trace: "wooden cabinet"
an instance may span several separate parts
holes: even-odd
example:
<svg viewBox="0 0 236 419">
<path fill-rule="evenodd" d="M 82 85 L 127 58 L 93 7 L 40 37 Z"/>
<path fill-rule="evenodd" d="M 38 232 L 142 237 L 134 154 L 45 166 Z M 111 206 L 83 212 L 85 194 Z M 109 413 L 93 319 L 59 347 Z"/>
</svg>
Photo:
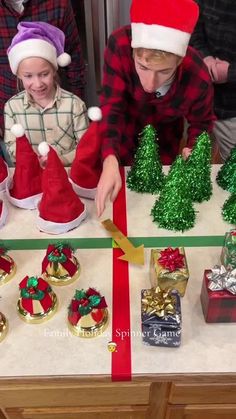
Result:
<svg viewBox="0 0 236 419">
<path fill-rule="evenodd" d="M 126 382 L 114 383 L 110 382 L 104 383 L 101 382 L 97 383 L 92 381 L 83 383 L 78 379 L 48 379 L 17 380 L 14 384 L 14 380 L 7 380 L 4 384 L 0 382 L 0 405 L 5 411 L 7 419 L 105 419 L 146 419 L 149 405 L 150 383 L 143 382 L 139 383 Z M 0 415 L 0 419 L 5 419 L 5 417 Z"/>
<path fill-rule="evenodd" d="M 128 407 L 113 406 L 111 407 L 100 407 L 93 408 L 89 407 L 57 408 L 35 408 L 5 409 L 9 419 L 76 419 L 111 419 L 115 418 L 126 419 L 131 419 L 135 418 L 140 419 L 146 419 L 146 414 L 147 408 L 144 406 L 140 406 L 136 408 Z"/>
<path fill-rule="evenodd" d="M 230 382 L 225 382 L 223 377 L 221 383 L 212 381 L 205 382 L 198 378 L 197 383 L 184 377 L 180 377 L 180 381 L 164 381 L 165 377 L 159 382 L 153 377 L 145 380 L 140 378 L 131 382 L 111 382 L 105 378 L 99 381 L 87 378 L 83 380 L 78 377 L 70 378 L 44 378 L 21 380 L 0 380 L 0 419 L 139 419 L 236 419 L 236 377 Z"/>
<path fill-rule="evenodd" d="M 220 384 L 216 383 L 207 384 L 183 383 L 175 383 L 171 385 L 168 401 L 165 419 L 232 419 L 236 418 L 236 384 L 224 383 Z"/>
<path fill-rule="evenodd" d="M 236 404 L 232 405 L 223 406 L 215 404 L 216 405 L 198 405 L 174 406 L 168 406 L 167 410 L 166 419 L 236 419 Z"/>
</svg>

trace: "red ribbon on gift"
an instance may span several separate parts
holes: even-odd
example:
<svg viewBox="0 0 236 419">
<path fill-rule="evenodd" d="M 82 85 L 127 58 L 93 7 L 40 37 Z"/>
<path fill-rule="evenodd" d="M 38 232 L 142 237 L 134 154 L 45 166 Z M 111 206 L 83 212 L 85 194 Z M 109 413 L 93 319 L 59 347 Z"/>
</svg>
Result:
<svg viewBox="0 0 236 419">
<path fill-rule="evenodd" d="M 68 272 L 71 277 L 76 273 L 77 269 L 77 267 L 75 263 L 71 260 L 72 256 L 72 252 L 70 248 L 68 247 L 64 247 L 61 251 L 65 256 L 66 257 L 66 261 L 64 262 L 60 262 L 60 263 L 63 267 Z M 48 248 L 47 249 L 46 255 L 43 260 L 42 263 L 42 273 L 46 272 L 48 264 L 51 263 L 48 259 L 49 254 L 55 251 L 58 251 L 57 247 L 55 245 L 49 244 Z"/>
<path fill-rule="evenodd" d="M 170 247 L 167 248 L 160 252 L 161 256 L 158 259 L 159 264 L 163 267 L 171 272 L 184 267 L 184 255 L 180 253 L 179 248 L 174 249 Z"/>
<path fill-rule="evenodd" d="M 49 309 L 52 305 L 52 299 L 48 291 L 49 284 L 44 280 L 42 278 L 38 278 L 38 282 L 37 289 L 43 291 L 44 291 L 45 295 L 43 299 L 39 301 L 42 307 L 42 312 L 45 312 L 49 310 Z M 24 309 L 25 310 L 31 314 L 36 314 L 34 313 L 33 304 L 33 298 L 21 298 L 21 304 Z M 27 276 L 20 282 L 19 287 L 20 289 L 27 288 L 27 282 L 29 278 L 29 276 Z"/>
<path fill-rule="evenodd" d="M 1 248 L 0 249 L 0 269 L 8 274 L 10 273 L 12 265 L 12 262 L 9 261 L 3 257 L 2 256 L 6 253 L 5 249 Z"/>
</svg>

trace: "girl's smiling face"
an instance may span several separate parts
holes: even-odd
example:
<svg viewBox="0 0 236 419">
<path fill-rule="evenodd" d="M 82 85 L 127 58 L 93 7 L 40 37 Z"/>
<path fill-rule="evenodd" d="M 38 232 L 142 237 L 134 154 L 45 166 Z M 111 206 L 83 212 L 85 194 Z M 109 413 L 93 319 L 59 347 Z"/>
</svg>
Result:
<svg viewBox="0 0 236 419">
<path fill-rule="evenodd" d="M 50 63 L 46 60 L 42 58 L 37 57 L 33 57 L 22 60 L 19 65 L 17 74 L 18 78 L 22 81 L 24 88 L 31 96 L 36 103 L 42 101 L 50 100 L 54 97 L 55 89 L 55 77 L 56 71 Z"/>
</svg>

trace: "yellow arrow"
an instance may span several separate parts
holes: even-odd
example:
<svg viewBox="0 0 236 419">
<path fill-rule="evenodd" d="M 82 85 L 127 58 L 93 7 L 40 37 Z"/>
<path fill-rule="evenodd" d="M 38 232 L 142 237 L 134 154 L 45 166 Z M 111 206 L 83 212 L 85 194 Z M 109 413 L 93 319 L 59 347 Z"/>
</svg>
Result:
<svg viewBox="0 0 236 419">
<path fill-rule="evenodd" d="M 123 255 L 118 258 L 135 264 L 145 265 L 144 264 L 144 245 L 142 245 L 136 248 L 132 244 L 129 240 L 117 227 L 110 219 L 105 220 L 101 222 L 105 228 L 111 235 L 114 240 L 124 252 L 124 255 Z"/>
</svg>

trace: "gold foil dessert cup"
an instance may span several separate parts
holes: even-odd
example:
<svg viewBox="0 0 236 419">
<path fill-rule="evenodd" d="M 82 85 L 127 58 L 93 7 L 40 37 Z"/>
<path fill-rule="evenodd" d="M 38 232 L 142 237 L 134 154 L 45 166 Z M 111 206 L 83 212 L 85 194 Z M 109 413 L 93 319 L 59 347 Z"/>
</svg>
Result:
<svg viewBox="0 0 236 419">
<path fill-rule="evenodd" d="M 1 343 L 6 336 L 8 331 L 8 322 L 5 316 L 1 313 L 0 314 L 0 341 Z"/>
<path fill-rule="evenodd" d="M 87 315 L 81 317 L 76 325 L 72 325 L 70 321 L 68 319 L 68 326 L 70 331 L 75 335 L 84 338 L 91 338 L 96 337 L 102 334 L 107 327 L 109 322 L 109 318 L 108 309 L 106 308 L 104 309 L 94 310 L 90 313 Z M 103 311 L 102 312 L 102 319 L 98 321 L 96 319 L 96 312 L 100 311 L 99 312 Z"/>
<path fill-rule="evenodd" d="M 72 259 L 73 263 L 77 266 L 77 269 L 75 273 L 72 277 L 70 275 L 64 267 L 59 263 L 49 263 L 46 270 L 42 275 L 42 276 L 46 281 L 52 285 L 64 286 L 72 283 L 76 280 L 77 280 L 80 274 L 80 269 L 81 271 L 80 265 L 76 257 L 72 255 Z"/>
<path fill-rule="evenodd" d="M 50 295 L 52 299 L 52 305 L 47 311 L 43 311 L 42 306 L 40 309 L 39 302 L 40 301 L 35 300 L 34 299 L 33 304 L 36 309 L 34 314 L 32 314 L 27 311 L 23 308 L 21 303 L 22 299 L 21 296 L 18 300 L 17 304 L 17 308 L 18 314 L 22 320 L 28 323 L 35 324 L 43 323 L 44 322 L 48 320 L 56 313 L 58 306 L 58 301 L 57 297 L 55 293 L 51 291 Z"/>
<path fill-rule="evenodd" d="M 9 262 L 11 263 L 11 268 L 9 273 L 6 272 L 1 269 L 0 270 L 0 286 L 6 283 L 11 280 L 14 275 L 15 275 L 16 271 L 16 265 L 14 261 L 9 255 L 5 254 L 6 255 L 0 256 L 5 259 Z"/>
</svg>

